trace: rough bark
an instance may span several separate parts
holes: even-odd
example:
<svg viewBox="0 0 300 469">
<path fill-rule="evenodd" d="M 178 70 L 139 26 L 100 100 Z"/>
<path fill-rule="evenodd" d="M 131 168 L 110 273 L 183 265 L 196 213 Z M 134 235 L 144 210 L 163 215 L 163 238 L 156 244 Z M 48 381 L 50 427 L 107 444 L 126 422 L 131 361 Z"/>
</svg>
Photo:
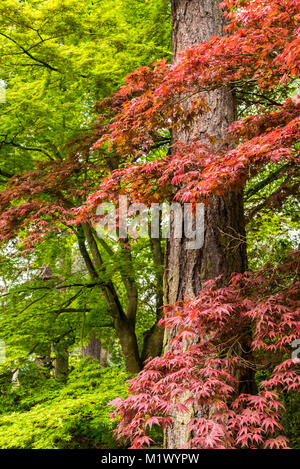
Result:
<svg viewBox="0 0 300 469">
<path fill-rule="evenodd" d="M 204 281 L 223 274 L 225 279 L 233 272 L 241 272 L 245 270 L 247 264 L 242 194 L 231 193 L 224 197 L 212 196 L 205 210 L 204 244 L 201 249 L 186 249 L 187 240 L 183 237 L 179 239 L 172 238 L 172 223 L 171 227 L 171 235 L 166 247 L 165 274 L 164 282 L 165 288 L 164 302 L 170 304 L 182 299 L 186 295 L 193 297 L 198 293 Z M 175 64 L 178 60 L 178 54 L 189 47 L 210 39 L 212 35 L 222 35 L 224 20 L 218 6 L 219 0 L 172 0 L 173 39 L 173 58 Z M 226 132 L 227 127 L 235 120 L 236 108 L 234 96 L 230 90 L 224 88 L 204 93 L 206 101 L 210 108 L 208 112 L 193 121 L 188 131 L 177 129 L 173 135 L 174 142 L 180 140 L 187 143 L 196 138 L 208 141 L 209 137 L 214 136 L 215 146 L 219 145 Z M 182 414 L 173 415 L 174 426 L 166 430 L 164 446 L 171 449 L 180 448 L 186 443 L 189 436 L 188 423 L 190 416 Z M 167 332 L 165 336 L 165 343 L 167 347 L 173 337 Z"/>
</svg>

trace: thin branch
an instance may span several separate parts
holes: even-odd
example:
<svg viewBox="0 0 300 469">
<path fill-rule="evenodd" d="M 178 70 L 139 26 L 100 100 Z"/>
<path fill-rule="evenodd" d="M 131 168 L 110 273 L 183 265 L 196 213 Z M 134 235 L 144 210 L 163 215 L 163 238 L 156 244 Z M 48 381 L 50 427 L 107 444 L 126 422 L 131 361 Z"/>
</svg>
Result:
<svg viewBox="0 0 300 469">
<path fill-rule="evenodd" d="M 292 162 L 288 162 L 271 173 L 263 180 L 258 182 L 253 188 L 248 189 L 245 193 L 245 200 L 249 199 L 258 192 L 275 180 L 276 180 L 278 175 L 285 170 L 293 166 Z"/>
<path fill-rule="evenodd" d="M 12 141 L 11 142 L 7 142 L 4 144 L 11 145 L 14 147 L 16 147 L 26 151 L 34 151 L 42 153 L 50 159 L 50 160 L 55 161 L 55 159 L 48 153 L 43 149 L 36 147 L 26 147 L 20 144 L 17 144 Z"/>
<path fill-rule="evenodd" d="M 243 89 L 244 90 L 238 90 L 238 94 L 245 95 L 255 96 L 261 98 L 262 98 L 270 104 L 277 106 L 282 106 L 282 104 L 267 96 L 263 94 L 259 93 L 252 92 L 248 92 Z M 256 101 L 255 103 L 257 103 Z"/>
<path fill-rule="evenodd" d="M 2 32 L 0 32 L 0 35 L 4 37 L 12 42 L 23 51 L 23 53 L 29 57 L 36 62 L 37 62 L 42 65 L 46 68 L 52 71 L 55 71 L 61 73 L 61 71 L 55 67 L 36 57 L 34 56 L 27 50 L 15 40 L 11 37 Z"/>
<path fill-rule="evenodd" d="M 17 293 L 19 294 L 24 293 L 29 293 L 33 291 L 44 290 L 49 290 L 56 289 L 56 290 L 72 288 L 73 287 L 94 288 L 95 286 L 104 285 L 104 283 L 99 280 L 98 282 L 83 284 L 85 283 L 77 283 L 73 284 L 56 286 L 57 285 L 48 285 L 37 287 L 32 287 L 27 289 L 21 290 L 16 291 L 18 292 L 9 292 L 2 295 L 0 295 L 0 299 L 10 295 Z"/>
</svg>

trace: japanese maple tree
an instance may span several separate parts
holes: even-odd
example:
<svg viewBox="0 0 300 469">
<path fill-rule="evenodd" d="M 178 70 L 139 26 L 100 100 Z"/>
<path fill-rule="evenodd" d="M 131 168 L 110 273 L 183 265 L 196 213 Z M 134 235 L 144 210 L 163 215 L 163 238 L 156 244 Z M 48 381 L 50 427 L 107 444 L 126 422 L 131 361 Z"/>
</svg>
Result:
<svg viewBox="0 0 300 469">
<path fill-rule="evenodd" d="M 154 64 L 152 68 L 143 67 L 127 77 L 127 82 L 111 99 L 102 104 L 107 116 L 106 132 L 94 145 L 94 150 L 103 147 L 122 156 L 131 163 L 112 172 L 104 181 L 97 192 L 91 195 L 81 211 L 80 220 L 85 218 L 98 203 L 104 200 L 115 200 L 120 190 L 131 198 L 148 204 L 167 199 L 195 203 L 202 200 L 210 207 L 213 196 L 239 193 L 249 179 L 267 164 L 279 164 L 281 172 L 295 177 L 299 160 L 297 145 L 299 138 L 299 96 L 288 96 L 299 73 L 299 4 L 295 1 L 255 1 L 227 0 L 220 5 L 228 22 L 225 36 L 215 36 L 185 51 L 172 66 L 162 61 Z M 299 384 L 299 377 L 293 367 L 295 363 L 287 358 L 291 343 L 299 334 L 299 286 L 275 278 L 267 271 L 256 275 L 246 274 L 232 275 L 229 281 L 220 278 L 203 286 L 199 295 L 166 307 L 167 317 L 163 322 L 172 332 L 173 339 L 164 355 L 150 362 L 131 384 L 131 396 L 123 402 L 117 400 L 115 415 L 122 415 L 118 436 L 131 439 L 134 449 L 151 443 L 145 431 L 154 424 L 170 427 L 174 424 L 174 412 L 187 414 L 189 418 L 188 446 L 194 448 L 211 448 L 256 447 L 271 448 L 286 447 L 286 440 L 280 434 L 280 403 L 278 392 L 296 389 Z M 247 103 L 247 97 L 256 108 L 253 113 L 231 124 L 225 133 L 198 138 L 192 134 L 188 140 L 184 135 L 202 115 L 210 111 L 209 98 L 214 90 L 234 90 L 238 99 Z M 260 384 L 260 392 L 243 392 L 244 369 L 260 370 L 266 360 L 273 373 Z M 166 157 L 145 163 L 139 163 L 156 145 L 169 145 Z M 172 132 L 173 140 L 170 145 L 163 139 Z M 298 273 L 298 264 L 292 263 L 292 269 Z M 282 190 L 281 198 L 290 195 Z"/>
<path fill-rule="evenodd" d="M 184 52 L 179 63 L 172 66 L 162 61 L 154 64 L 153 68 L 143 67 L 127 76 L 127 83 L 113 97 L 102 104 L 105 110 L 109 109 L 115 114 L 102 137 L 94 145 L 95 150 L 106 142 L 109 148 L 133 160 L 143 156 L 160 142 L 164 142 L 163 131 L 175 129 L 184 125 L 189 126 L 193 118 L 208 111 L 207 104 L 199 92 L 232 86 L 241 100 L 246 93 L 261 98 L 256 103 L 257 112 L 234 123 L 229 127 L 226 146 L 219 141 L 219 151 L 195 138 L 189 145 L 174 141 L 167 157 L 144 164 L 129 164 L 127 168 L 114 171 L 101 186 L 101 190 L 90 196 L 88 202 L 94 206 L 102 200 L 114 197 L 114 188 L 118 193 L 120 179 L 132 197 L 147 203 L 152 202 L 151 195 L 155 192 L 154 201 L 158 200 L 158 192 L 149 184 L 149 180 L 157 181 L 160 199 L 164 200 L 169 184 L 174 185 L 177 190 L 174 198 L 184 202 L 204 200 L 212 193 L 221 195 L 232 189 L 242 187 L 265 163 L 290 161 L 295 165 L 299 163 L 299 155 L 294 149 L 299 137 L 299 94 L 276 102 L 276 95 L 284 96 L 283 86 L 292 83 L 299 75 L 299 48 L 300 44 L 298 23 L 300 11 L 298 2 L 291 0 L 281 2 L 274 0 L 264 2 L 258 1 L 225 1 L 219 7 L 231 9 L 224 15 L 231 21 L 225 28 L 228 34 L 223 37 L 215 37 Z M 190 99 L 188 109 L 183 105 L 194 94 L 196 99 Z"/>
<path fill-rule="evenodd" d="M 133 448 L 141 448 L 153 441 L 146 433 L 154 424 L 166 428 L 172 425 L 171 413 L 175 411 L 188 416 L 189 439 L 186 447 L 195 449 L 224 448 L 287 448 L 287 440 L 282 434 L 283 429 L 280 420 L 284 407 L 280 399 L 281 394 L 299 389 L 300 379 L 297 369 L 300 360 L 290 358 L 290 345 L 300 334 L 299 282 L 294 283 L 295 271 L 299 271 L 299 253 L 293 253 L 288 260 L 274 272 L 273 267 L 257 273 L 247 273 L 233 276 L 226 287 L 218 288 L 216 280 L 208 281 L 198 297 L 165 307 L 164 326 L 177 331 L 169 351 L 147 363 L 143 370 L 129 385 L 130 396 L 126 400 L 116 399 L 110 404 L 116 406 L 113 416 L 122 416 L 116 433 L 118 437 L 130 440 Z M 258 392 L 254 394 L 243 393 L 243 370 L 247 368 L 253 368 L 261 373 Z M 243 358 L 242 339 L 248 328 L 252 331 L 253 336 L 246 345 L 248 352 L 247 359 Z M 177 396 L 185 396 L 179 402 Z"/>
</svg>

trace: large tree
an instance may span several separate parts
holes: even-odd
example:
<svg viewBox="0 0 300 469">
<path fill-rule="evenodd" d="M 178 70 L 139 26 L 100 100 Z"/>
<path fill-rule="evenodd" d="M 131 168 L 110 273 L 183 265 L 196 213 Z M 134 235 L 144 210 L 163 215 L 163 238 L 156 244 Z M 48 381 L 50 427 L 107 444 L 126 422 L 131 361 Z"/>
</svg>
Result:
<svg viewBox="0 0 300 469">
<path fill-rule="evenodd" d="M 247 283 L 247 275 L 235 277 L 229 281 L 229 286 L 215 295 L 214 290 L 227 283 L 229 275 L 234 272 L 243 272 L 247 266 L 242 190 L 247 180 L 256 175 L 262 166 L 271 164 L 271 173 L 248 191 L 253 194 L 268 185 L 282 171 L 297 177 L 297 140 L 299 136 L 298 97 L 285 99 L 293 90 L 295 78 L 299 72 L 297 53 L 298 40 L 296 22 L 300 11 L 294 1 L 288 1 L 284 4 L 271 0 L 266 5 L 258 0 L 254 2 L 223 2 L 222 7 L 232 9 L 227 16 L 230 22 L 223 37 L 224 23 L 216 2 L 178 1 L 173 3 L 173 38 L 175 61 L 170 68 L 163 61 L 154 65 L 153 69 L 141 69 L 129 76 L 126 85 L 116 94 L 113 102 L 122 102 L 122 107 L 114 118 L 107 135 L 95 144 L 95 149 L 108 141 L 111 148 L 131 156 L 144 154 L 167 127 L 172 131 L 173 143 L 166 158 L 141 165 L 129 166 L 124 170 L 116 171 L 89 200 L 92 206 L 107 195 L 108 189 L 116 194 L 121 179 L 131 197 L 150 203 L 168 197 L 184 202 L 206 202 L 206 217 L 203 249 L 192 252 L 185 248 L 186 239 L 170 240 L 167 248 L 165 282 L 167 303 L 177 302 L 175 307 L 165 308 L 169 316 L 164 323 L 172 329 L 167 338 L 173 338 L 166 353 L 146 366 L 131 388 L 133 394 L 124 404 L 118 403 L 118 411 L 124 417 L 118 434 L 130 437 L 136 447 L 150 441 L 143 434 L 143 429 L 149 425 L 163 423 L 166 427 L 166 446 L 172 448 L 185 444 L 188 440 L 197 447 L 210 447 L 219 442 L 221 446 L 256 444 L 264 442 L 262 434 L 254 436 L 246 425 L 254 402 L 261 402 L 261 411 L 279 409 L 274 396 L 266 391 L 256 398 L 253 376 L 257 368 L 252 354 L 263 348 L 266 353 L 278 351 L 295 336 L 298 325 L 294 288 L 271 300 L 269 286 L 254 301 L 241 296 L 242 312 L 232 301 L 241 278 Z M 264 383 L 265 389 L 281 383 L 287 390 L 291 363 L 285 363 L 287 373 L 280 376 L 283 368 L 278 365 L 271 380 Z M 257 105 L 252 115 L 232 124 L 236 116 L 233 92 L 242 110 L 245 105 Z M 232 405 L 235 410 L 247 401 L 250 407 L 240 414 L 218 412 L 223 406 L 228 409 L 225 396 L 239 396 Z M 179 302 L 187 295 L 192 298 L 208 279 L 215 277 L 217 283 L 211 284 L 194 301 Z M 272 316 L 276 316 L 283 306 L 286 312 L 275 320 L 282 337 L 275 344 L 269 344 L 275 332 Z M 281 439 L 265 441 L 266 447 L 286 444 Z M 264 318 L 266 329 L 262 329 L 257 311 L 272 315 Z M 197 337 L 197 342 L 184 349 L 189 336 Z M 208 441 L 211 427 L 218 435 L 214 441 Z M 269 431 L 274 433 L 278 422 L 273 419 Z M 227 363 L 223 354 L 235 354 Z M 223 382 L 224 388 L 209 390 Z M 267 418 L 268 411 L 254 418 Z M 234 438 L 230 425 L 238 432 Z M 178 57 L 177 53 L 193 45 Z M 292 371 L 294 385 L 298 380 Z M 154 415 L 150 423 L 147 416 Z M 242 421 L 245 429 L 239 427 Z"/>
<path fill-rule="evenodd" d="M 247 265 L 244 217 L 242 192 L 231 192 L 222 197 L 213 196 L 209 199 L 205 212 L 204 243 L 202 249 L 190 249 L 186 247 L 189 240 L 184 237 L 177 239 L 171 236 L 167 246 L 165 276 L 165 304 L 173 304 L 186 296 L 193 297 L 198 294 L 204 281 L 223 275 L 223 282 L 233 272 L 243 272 Z M 172 0 L 172 22 L 173 62 L 177 63 L 180 59 L 180 53 L 193 46 L 210 40 L 212 36 L 223 36 L 225 19 L 220 9 L 218 0 Z M 175 129 L 172 136 L 174 142 L 178 141 L 187 144 L 196 139 L 208 144 L 214 139 L 213 146 L 217 149 L 224 145 L 224 140 L 228 127 L 236 118 L 237 113 L 234 92 L 225 87 L 201 94 L 209 107 L 208 111 L 195 118 L 188 127 Z M 167 428 L 165 438 L 165 444 L 167 448 L 175 448 L 182 447 L 186 442 L 189 434 L 189 430 L 186 424 L 186 416 L 176 412 L 176 421 L 171 428 Z M 190 106 L 194 96 L 186 99 L 185 106 Z M 168 331 L 166 341 L 173 340 Z"/>
</svg>

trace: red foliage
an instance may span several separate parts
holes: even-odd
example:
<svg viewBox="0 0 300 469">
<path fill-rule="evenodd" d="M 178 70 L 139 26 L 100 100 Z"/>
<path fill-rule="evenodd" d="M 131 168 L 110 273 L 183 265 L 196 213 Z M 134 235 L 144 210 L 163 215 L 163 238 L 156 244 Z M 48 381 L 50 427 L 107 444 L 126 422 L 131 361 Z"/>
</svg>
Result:
<svg viewBox="0 0 300 469">
<path fill-rule="evenodd" d="M 299 271 L 300 253 L 293 253 L 293 262 L 284 264 L 285 277 L 280 270 L 267 270 L 254 274 L 233 275 L 226 287 L 218 288 L 215 281 L 209 281 L 197 297 L 165 308 L 165 317 L 161 322 L 176 333 L 170 348 L 164 355 L 148 362 L 142 372 L 130 382 L 130 396 L 124 400 L 118 399 L 110 404 L 117 407 L 112 416 L 122 416 L 116 433 L 117 437 L 131 440 L 132 448 L 141 448 L 149 442 L 145 438 L 147 430 L 154 424 L 164 427 L 171 425 L 173 412 L 190 412 L 190 432 L 188 448 L 287 448 L 287 440 L 281 435 L 282 429 L 280 418 L 284 407 L 280 401 L 280 392 L 300 389 L 300 377 L 297 373 L 297 363 L 291 359 L 291 342 L 300 335 L 300 283 L 292 283 L 288 274 L 294 274 L 295 268 Z M 271 374 L 261 382 L 258 395 L 238 394 L 237 385 L 237 371 L 248 367 L 258 370 L 272 369 Z M 243 354 L 245 330 L 253 331 L 253 339 L 249 334 L 248 361 Z"/>
<path fill-rule="evenodd" d="M 206 145 L 199 141 L 194 141 L 189 144 L 175 143 L 172 147 L 172 153 L 164 158 L 141 165 L 129 165 L 125 168 L 117 169 L 102 182 L 100 190 L 89 196 L 86 206 L 82 210 L 82 215 L 91 207 L 97 206 L 101 202 L 108 199 L 115 200 L 120 192 L 120 188 L 130 195 L 132 199 L 148 204 L 152 202 L 161 201 L 175 193 L 170 189 L 176 187 L 175 198 L 182 202 L 205 201 L 212 194 L 222 195 L 229 190 L 238 189 L 266 163 L 289 160 L 295 164 L 299 164 L 300 159 L 295 154 L 293 147 L 300 137 L 300 120 L 298 116 L 300 107 L 300 100 L 294 101 L 289 97 L 284 104 L 277 110 L 261 115 L 250 116 L 234 123 L 229 129 L 231 136 L 242 140 L 235 148 L 216 154 Z"/>
<path fill-rule="evenodd" d="M 113 97 L 96 104 L 101 113 L 91 135 L 81 137 L 81 145 L 70 160 L 59 160 L 48 164 L 48 170 L 38 168 L 11 181 L 8 190 L 1 194 L 0 209 L 3 214 L 0 229 L 1 238 L 5 240 L 15 235 L 19 229 L 32 227 L 32 239 L 38 241 L 42 233 L 35 225 L 42 219 L 45 228 L 56 230 L 58 220 L 51 215 L 57 212 L 62 223 L 71 223 L 74 213 L 71 209 L 81 204 L 81 197 L 90 195 L 87 204 L 82 208 L 78 221 L 91 217 L 90 210 L 103 200 L 115 200 L 121 192 L 129 194 L 132 199 L 148 204 L 175 197 L 182 202 L 206 201 L 212 193 L 220 195 L 230 189 L 238 189 L 266 163 L 289 160 L 293 166 L 299 163 L 295 145 L 300 136 L 299 123 L 299 97 L 289 98 L 282 104 L 269 99 L 267 94 L 299 75 L 299 26 L 300 9 L 298 0 L 226 0 L 220 7 L 229 9 L 226 14 L 228 18 L 227 35 L 223 37 L 213 37 L 208 41 L 185 51 L 176 65 L 170 66 L 163 60 L 150 67 L 142 67 L 128 76 L 125 84 Z M 218 142 L 218 147 L 199 141 L 193 141 L 188 145 L 175 141 L 169 148 L 168 156 L 145 164 L 137 163 L 137 159 L 165 140 L 162 133 L 177 126 L 188 126 L 195 117 L 208 110 L 202 91 L 212 90 L 223 86 L 232 87 L 243 93 L 267 93 L 260 112 L 234 123 L 229 129 L 227 142 Z M 93 143 L 94 149 L 101 149 L 100 164 L 91 165 L 90 150 Z M 107 162 L 107 169 L 113 172 L 98 187 L 103 175 L 103 161 Z M 288 191 L 282 190 L 280 194 L 283 198 Z M 265 112 L 269 104 L 272 110 Z M 126 161 L 127 167 L 119 167 Z"/>
<path fill-rule="evenodd" d="M 32 249 L 36 243 L 46 238 L 49 232 L 58 232 L 74 223 L 76 207 L 80 205 L 88 193 L 87 188 L 92 188 L 94 174 L 95 170 L 100 174 L 101 167 L 97 164 L 87 161 L 82 161 L 78 156 L 62 160 L 45 162 L 37 164 L 36 170 L 26 171 L 20 175 L 16 175 L 10 180 L 6 189 L 0 193 L 0 209 L 1 213 L 0 228 L 0 239 L 3 243 L 13 238 L 21 232 L 24 238 L 22 243 L 26 249 Z"/>
<path fill-rule="evenodd" d="M 266 163 L 290 160 L 293 165 L 300 164 L 295 145 L 300 137 L 299 109 L 300 103 L 299 95 L 280 104 L 268 97 L 268 93 L 299 76 L 300 63 L 299 56 L 299 27 L 300 9 L 298 0 L 227 0 L 220 5 L 231 10 L 225 14 L 230 22 L 227 28 L 227 36 L 217 37 L 185 51 L 176 65 L 169 66 L 163 61 L 154 64 L 153 68 L 143 67 L 128 76 L 126 84 L 105 105 L 115 114 L 110 123 L 106 123 L 105 133 L 94 145 L 94 150 L 104 145 L 130 162 L 125 168 L 117 169 L 101 184 L 99 191 L 91 195 L 81 213 L 83 217 L 102 200 L 115 199 L 120 192 L 120 188 L 134 199 L 147 203 L 164 199 L 171 196 L 183 202 L 205 201 L 212 193 L 221 195 L 230 190 L 238 189 Z M 236 122 L 229 128 L 227 142 L 218 142 L 218 150 L 207 142 L 192 141 L 188 146 L 176 141 L 171 145 L 167 157 L 144 164 L 131 164 L 162 140 L 162 132 L 175 127 L 189 126 L 194 117 L 208 111 L 203 92 L 230 85 L 243 93 L 262 96 L 262 106 L 258 113 Z M 268 105 L 272 109 L 266 112 Z"/>
<path fill-rule="evenodd" d="M 155 132 L 161 129 L 181 125 L 183 121 L 189 121 L 192 116 L 206 110 L 205 99 L 199 97 L 199 91 L 213 89 L 222 86 L 257 83 L 259 89 L 271 89 L 299 74 L 299 31 L 298 24 L 300 12 L 299 3 L 295 0 L 257 0 L 251 1 L 232 0 L 221 3 L 222 7 L 239 7 L 227 14 L 231 23 L 227 26 L 228 36 L 213 38 L 184 52 L 179 63 L 173 66 L 167 66 L 164 61 L 154 64 L 154 68 L 142 67 L 127 77 L 127 83 L 115 95 L 111 104 L 118 112 L 111 125 L 110 130 L 93 146 L 96 148 L 106 141 L 120 153 L 126 152 L 132 156 L 151 146 Z M 192 102 L 187 111 L 182 105 L 184 92 L 184 100 L 196 94 L 198 98 Z"/>
</svg>

